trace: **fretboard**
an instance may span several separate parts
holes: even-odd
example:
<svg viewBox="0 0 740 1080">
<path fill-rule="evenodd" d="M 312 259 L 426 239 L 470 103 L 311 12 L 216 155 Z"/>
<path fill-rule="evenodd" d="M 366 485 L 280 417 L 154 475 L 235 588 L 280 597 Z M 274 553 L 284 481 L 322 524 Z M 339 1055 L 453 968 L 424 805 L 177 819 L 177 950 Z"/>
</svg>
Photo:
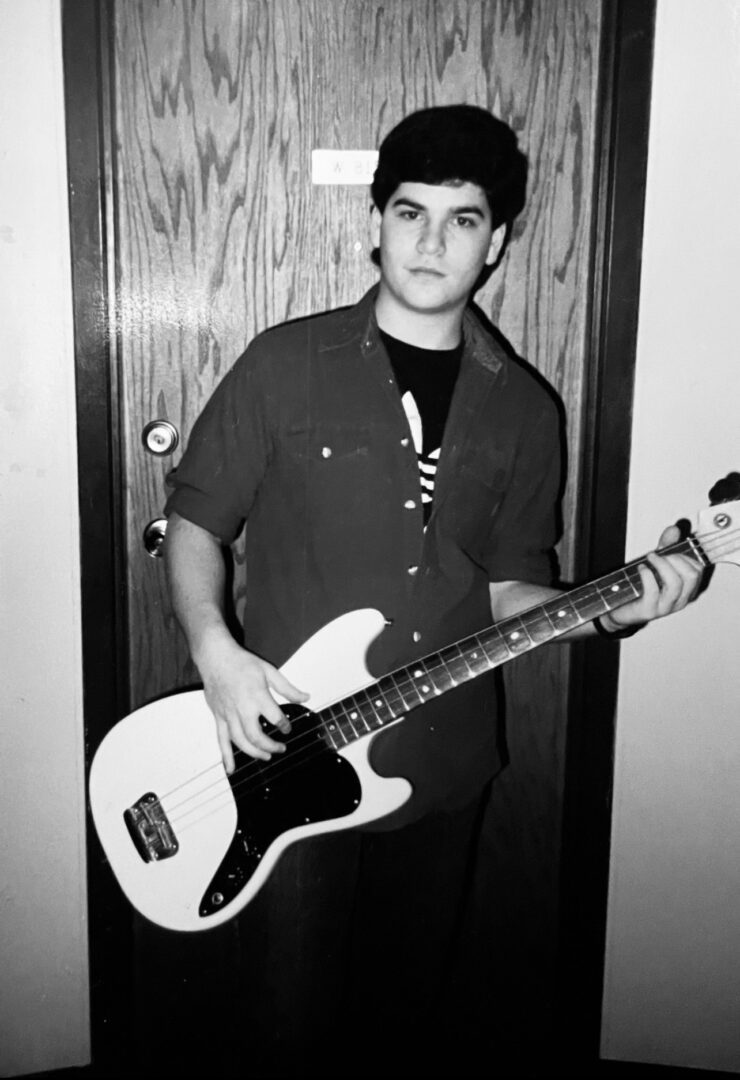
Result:
<svg viewBox="0 0 740 1080">
<path fill-rule="evenodd" d="M 638 560 L 620 569 L 498 623 L 388 674 L 352 695 L 323 709 L 319 714 L 327 741 L 337 750 L 400 719 L 418 706 L 502 665 L 515 658 L 639 597 L 643 593 L 639 568 L 645 561 Z M 684 554 L 703 565 L 708 561 L 695 537 L 670 547 L 671 553 Z"/>
</svg>

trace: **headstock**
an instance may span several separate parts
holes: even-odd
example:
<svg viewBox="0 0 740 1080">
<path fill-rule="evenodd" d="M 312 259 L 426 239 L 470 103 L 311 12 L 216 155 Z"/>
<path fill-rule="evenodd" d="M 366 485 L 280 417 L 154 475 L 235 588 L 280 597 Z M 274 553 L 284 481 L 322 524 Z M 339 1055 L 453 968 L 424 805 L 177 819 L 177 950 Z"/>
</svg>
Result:
<svg viewBox="0 0 740 1080">
<path fill-rule="evenodd" d="M 712 487 L 709 493 L 711 506 L 699 513 L 696 538 L 700 543 L 705 554 L 712 563 L 729 562 L 740 565 L 740 472 L 731 472 Z"/>
<path fill-rule="evenodd" d="M 709 499 L 712 506 L 740 499 L 740 473 L 736 472 L 731 472 L 724 478 L 718 481 L 709 491 Z"/>
</svg>

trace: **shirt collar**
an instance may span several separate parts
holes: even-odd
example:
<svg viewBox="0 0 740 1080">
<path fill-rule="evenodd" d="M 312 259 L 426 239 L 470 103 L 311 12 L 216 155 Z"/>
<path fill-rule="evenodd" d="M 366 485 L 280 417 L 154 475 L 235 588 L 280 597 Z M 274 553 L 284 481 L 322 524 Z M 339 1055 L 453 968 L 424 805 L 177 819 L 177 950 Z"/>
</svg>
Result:
<svg viewBox="0 0 740 1080">
<path fill-rule="evenodd" d="M 339 335 L 332 334 L 332 341 L 322 342 L 322 348 L 334 348 L 338 345 L 348 344 L 359 338 L 362 356 L 368 358 L 382 348 L 374 307 L 380 285 L 375 284 L 355 305 L 344 310 Z M 463 314 L 463 335 L 465 343 L 465 355 L 496 376 L 505 364 L 505 354 L 501 346 L 483 324 L 469 305 Z"/>
</svg>

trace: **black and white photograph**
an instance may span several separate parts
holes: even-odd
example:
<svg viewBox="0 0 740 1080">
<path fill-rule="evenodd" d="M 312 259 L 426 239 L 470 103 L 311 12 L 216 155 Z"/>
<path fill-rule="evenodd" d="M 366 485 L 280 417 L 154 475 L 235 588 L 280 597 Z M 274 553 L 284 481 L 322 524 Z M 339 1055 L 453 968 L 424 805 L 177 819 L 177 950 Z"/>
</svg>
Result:
<svg viewBox="0 0 740 1080">
<path fill-rule="evenodd" d="M 0 0 L 0 1077 L 51 1080 L 159 1078 L 593 1078 L 600 1080 L 706 1080 L 740 1075 L 740 661 L 740 0 Z"/>
</svg>

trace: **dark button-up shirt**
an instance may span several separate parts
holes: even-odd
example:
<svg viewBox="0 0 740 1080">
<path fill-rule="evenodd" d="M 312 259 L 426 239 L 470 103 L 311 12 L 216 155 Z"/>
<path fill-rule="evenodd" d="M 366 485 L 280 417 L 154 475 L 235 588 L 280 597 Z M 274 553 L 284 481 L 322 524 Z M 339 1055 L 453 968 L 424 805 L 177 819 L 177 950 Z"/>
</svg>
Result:
<svg viewBox="0 0 740 1080">
<path fill-rule="evenodd" d="M 369 651 L 368 666 L 377 677 L 491 624 L 488 581 L 550 582 L 560 470 L 559 416 L 552 397 L 524 367 L 511 360 L 470 311 L 464 318 L 464 353 L 441 449 L 431 517 L 425 530 L 415 446 L 374 317 L 374 289 L 356 306 L 281 325 L 257 337 L 220 384 L 193 429 L 186 454 L 172 478 L 175 489 L 166 507 L 229 543 L 246 527 L 247 591 L 244 627 L 245 646 L 280 667 L 319 627 L 350 609 L 378 608 L 389 622 Z M 371 760 L 378 773 L 407 776 L 415 786 L 411 804 L 394 816 L 394 823 L 415 818 L 433 806 L 455 806 L 468 801 L 499 766 L 500 735 L 496 725 L 495 689 L 491 676 L 484 676 L 426 704 L 374 739 Z"/>
</svg>

